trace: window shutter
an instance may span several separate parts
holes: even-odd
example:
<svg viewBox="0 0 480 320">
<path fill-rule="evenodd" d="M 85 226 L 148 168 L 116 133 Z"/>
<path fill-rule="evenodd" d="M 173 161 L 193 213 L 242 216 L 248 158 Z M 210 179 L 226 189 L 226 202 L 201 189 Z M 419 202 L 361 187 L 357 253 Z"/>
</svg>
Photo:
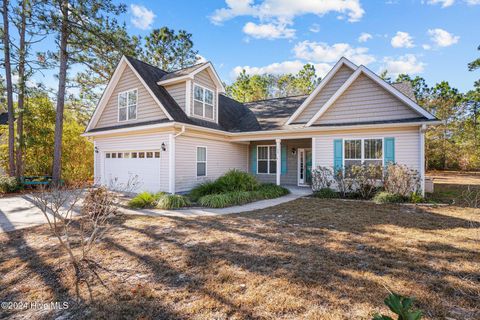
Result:
<svg viewBox="0 0 480 320">
<path fill-rule="evenodd" d="M 335 139 L 334 142 L 334 172 L 336 173 L 340 170 L 342 170 L 343 162 L 343 140 L 341 139 Z"/>
<path fill-rule="evenodd" d="M 384 138 L 384 162 L 385 166 L 389 164 L 390 163 L 395 163 L 395 138 L 391 137 L 387 138 Z"/>
<path fill-rule="evenodd" d="M 284 175 L 287 173 L 287 147 L 286 145 L 282 145 L 281 148 L 281 174 Z"/>
<path fill-rule="evenodd" d="M 250 170 L 252 174 L 257 174 L 257 146 L 255 145 L 251 145 L 250 148 Z"/>
</svg>

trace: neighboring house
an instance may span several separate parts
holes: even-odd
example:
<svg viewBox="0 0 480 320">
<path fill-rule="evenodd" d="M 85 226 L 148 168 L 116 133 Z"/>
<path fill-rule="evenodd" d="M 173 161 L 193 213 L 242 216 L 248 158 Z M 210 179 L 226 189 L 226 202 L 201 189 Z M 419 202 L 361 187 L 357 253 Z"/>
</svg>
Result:
<svg viewBox="0 0 480 320">
<path fill-rule="evenodd" d="M 369 163 L 384 165 L 388 162 L 402 163 L 420 172 L 424 184 L 424 133 L 427 125 L 439 122 L 434 116 L 416 104 L 410 86 L 390 85 L 364 66 L 357 66 L 345 58 L 341 58 L 310 95 L 271 99 L 243 104 L 224 95 L 224 88 L 212 64 L 208 62 L 169 73 L 130 57 L 123 56 L 92 117 L 84 135 L 93 138 L 95 149 L 94 175 L 97 181 L 105 185 L 115 179 L 124 183 L 132 176 L 138 176 L 142 184 L 141 190 L 173 192 L 186 192 L 201 182 L 215 179 L 230 169 L 249 171 L 261 181 L 287 185 L 309 185 L 311 167 L 322 166 L 341 168 L 352 164 Z"/>
</svg>

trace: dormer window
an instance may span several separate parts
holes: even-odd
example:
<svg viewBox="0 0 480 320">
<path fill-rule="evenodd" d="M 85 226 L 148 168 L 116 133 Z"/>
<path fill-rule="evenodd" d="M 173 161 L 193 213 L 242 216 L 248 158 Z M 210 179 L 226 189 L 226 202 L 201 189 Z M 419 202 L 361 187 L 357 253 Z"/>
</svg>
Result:
<svg viewBox="0 0 480 320">
<path fill-rule="evenodd" d="M 214 119 L 214 93 L 213 91 L 198 85 L 194 85 L 194 103 L 193 114 L 196 116 L 212 120 Z"/>
<path fill-rule="evenodd" d="M 119 93 L 118 98 L 118 121 L 136 120 L 137 116 L 137 100 L 138 90 L 136 89 L 131 90 Z"/>
</svg>

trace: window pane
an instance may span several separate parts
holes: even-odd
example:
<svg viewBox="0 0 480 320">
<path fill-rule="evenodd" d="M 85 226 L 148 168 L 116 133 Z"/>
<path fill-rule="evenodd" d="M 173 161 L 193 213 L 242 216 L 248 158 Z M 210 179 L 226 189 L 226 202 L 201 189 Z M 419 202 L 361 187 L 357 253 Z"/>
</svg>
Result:
<svg viewBox="0 0 480 320">
<path fill-rule="evenodd" d="M 160 152 L 155 152 L 155 158 L 160 158 Z"/>
<path fill-rule="evenodd" d="M 194 102 L 194 115 L 201 116 L 203 117 L 203 104 L 201 102 L 195 101 Z"/>
<path fill-rule="evenodd" d="M 208 118 L 212 119 L 214 118 L 213 111 L 214 110 L 213 106 L 209 105 L 205 105 L 205 117 Z"/>
<path fill-rule="evenodd" d="M 112 153 L 111 156 L 112 158 L 116 158 L 116 153 Z"/>
<path fill-rule="evenodd" d="M 257 158 L 259 159 L 268 160 L 268 147 L 258 147 L 258 153 Z"/>
<path fill-rule="evenodd" d="M 117 158 L 122 158 L 123 156 L 123 154 L 122 153 L 118 153 Z"/>
<path fill-rule="evenodd" d="M 365 159 L 381 159 L 382 157 L 382 139 L 365 139 L 364 141 L 364 145 Z"/>
<path fill-rule="evenodd" d="M 153 152 L 147 152 L 146 155 L 147 158 L 153 158 Z"/>
<path fill-rule="evenodd" d="M 110 153 L 106 153 L 106 158 L 110 158 Z"/>
<path fill-rule="evenodd" d="M 206 148 L 202 147 L 198 147 L 197 150 L 197 161 L 206 161 Z"/>
<path fill-rule="evenodd" d="M 345 167 L 348 168 L 354 165 L 361 165 L 361 160 L 345 160 Z"/>
<path fill-rule="evenodd" d="M 196 86 L 194 88 L 194 99 L 197 100 L 202 101 L 203 103 L 203 99 L 204 93 L 203 88 Z"/>
<path fill-rule="evenodd" d="M 120 94 L 119 95 L 119 108 L 124 107 L 128 106 L 127 105 L 127 93 L 125 92 Z"/>
<path fill-rule="evenodd" d="M 276 147 L 273 146 L 268 148 L 270 148 L 270 159 L 272 160 L 277 159 L 276 154 Z"/>
<path fill-rule="evenodd" d="M 205 90 L 205 103 L 213 105 L 213 92 L 209 90 Z"/>
<path fill-rule="evenodd" d="M 131 157 L 133 158 L 137 158 L 137 153 L 136 152 L 132 152 Z"/>
<path fill-rule="evenodd" d="M 382 160 L 365 160 L 365 165 L 370 166 L 368 165 L 382 166 Z"/>
<path fill-rule="evenodd" d="M 137 101 L 137 91 L 135 90 L 131 91 L 130 91 L 128 95 L 128 104 L 129 106 L 136 105 Z"/>
<path fill-rule="evenodd" d="M 268 161 L 260 160 L 259 159 L 257 166 L 258 173 L 268 173 Z"/>
<path fill-rule="evenodd" d="M 128 119 L 136 119 L 136 106 L 130 106 L 128 109 Z"/>
<path fill-rule="evenodd" d="M 276 161 L 270 161 L 270 172 L 271 174 L 276 173 Z"/>
<path fill-rule="evenodd" d="M 139 158 L 145 158 L 145 153 L 143 152 L 139 152 L 138 154 Z"/>
<path fill-rule="evenodd" d="M 345 143 L 345 159 L 361 159 L 361 140 L 346 140 Z"/>
<path fill-rule="evenodd" d="M 127 118 L 127 111 L 126 113 L 127 109 L 125 108 L 120 108 L 119 111 L 119 120 L 121 121 L 125 121 Z"/>
<path fill-rule="evenodd" d="M 130 153 L 128 152 L 126 152 L 123 154 L 124 158 L 130 158 Z"/>
<path fill-rule="evenodd" d="M 206 163 L 197 163 L 197 176 L 206 176 Z"/>
</svg>

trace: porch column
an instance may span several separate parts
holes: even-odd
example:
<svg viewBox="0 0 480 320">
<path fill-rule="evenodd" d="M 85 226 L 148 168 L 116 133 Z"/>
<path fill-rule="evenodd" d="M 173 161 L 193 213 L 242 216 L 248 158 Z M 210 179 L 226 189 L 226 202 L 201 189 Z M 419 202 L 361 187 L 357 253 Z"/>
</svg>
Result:
<svg viewBox="0 0 480 320">
<path fill-rule="evenodd" d="M 281 139 L 277 139 L 275 140 L 276 142 L 276 184 L 279 185 L 280 185 L 281 179 Z"/>
<path fill-rule="evenodd" d="M 175 172 L 176 174 L 175 165 L 175 135 L 176 134 L 172 133 L 168 135 L 168 150 L 169 178 L 168 188 L 170 194 L 175 194 Z"/>
</svg>

